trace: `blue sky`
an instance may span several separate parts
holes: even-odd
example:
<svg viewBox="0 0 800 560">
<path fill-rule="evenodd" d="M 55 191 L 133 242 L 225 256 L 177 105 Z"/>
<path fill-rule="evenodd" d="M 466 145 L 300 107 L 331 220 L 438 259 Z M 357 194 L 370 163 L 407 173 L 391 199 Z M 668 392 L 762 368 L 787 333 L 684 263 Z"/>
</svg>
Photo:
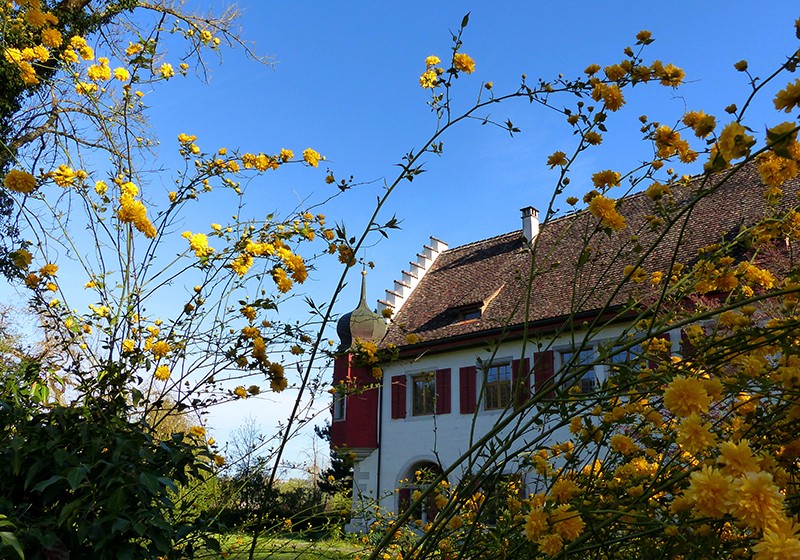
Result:
<svg viewBox="0 0 800 560">
<path fill-rule="evenodd" d="M 244 39 L 252 42 L 257 53 L 271 57 L 272 66 L 259 66 L 239 51 L 221 50 L 222 65 L 213 67 L 208 86 L 187 78 L 151 96 L 156 133 L 171 151 L 178 132 L 196 133 L 204 150 L 221 146 L 275 154 L 283 146 L 299 152 L 309 145 L 328 157 L 327 165 L 338 178 L 353 175 L 362 185 L 325 207 L 324 213 L 353 232 L 360 231 L 384 184 L 396 176 L 401 155 L 425 142 L 435 124 L 418 81 L 427 55 L 435 54 L 447 60 L 451 42 L 449 30 L 455 30 L 465 12 L 471 12 L 462 50 L 476 59 L 476 72 L 457 81 L 455 106 L 466 107 L 476 98 L 484 81 L 492 81 L 498 94 L 516 89 L 523 72 L 532 85 L 537 78 L 578 77 L 588 64 L 617 64 L 640 29 L 652 30 L 655 41 L 645 52 L 644 59 L 675 63 L 686 70 L 686 85 L 676 90 L 652 84 L 627 92 L 627 105 L 607 122 L 610 130 L 602 146 L 585 154 L 571 177 L 577 193 L 584 193 L 591 173 L 608 167 L 622 171 L 651 156 L 650 148 L 641 139 L 639 114 L 672 125 L 686 109 L 703 109 L 725 122 L 723 107 L 743 101 L 749 90 L 746 76 L 733 70 L 733 63 L 746 58 L 754 75 L 767 76 L 797 44 L 792 23 L 798 14 L 787 13 L 785 2 L 605 2 L 542 3 L 536 2 L 306 2 L 240 1 Z M 427 157 L 426 173 L 395 191 L 383 218 L 396 214 L 403 228 L 359 255 L 377 264 L 368 279 L 371 303 L 380 297 L 432 234 L 452 247 L 520 228 L 519 208 L 530 205 L 545 209 L 557 175 L 545 166 L 546 157 L 558 148 L 568 152 L 574 141 L 564 118 L 544 108 L 517 101 L 492 108 L 492 118 L 510 119 L 523 130 L 512 139 L 501 130 L 466 122 L 444 138 L 445 155 Z M 320 201 L 336 190 L 324 183 L 324 164 L 319 170 L 289 169 L 248 184 L 249 211 L 287 213 L 301 200 Z M 286 406 L 267 397 L 213 413 L 210 422 L 220 436 L 241 423 L 242 413 L 252 413 L 266 430 L 282 417 Z M 756 100 L 747 123 L 763 138 L 764 125 L 783 121 L 772 109 L 772 89 Z M 339 270 L 323 267 L 306 286 L 319 300 L 327 300 Z M 356 276 L 336 309 L 345 313 L 357 304 Z M 221 221 L 212 212 L 195 218 Z M 303 309 L 282 309 L 284 318 Z M 554 100 L 572 107 L 574 99 Z M 303 441 L 291 452 L 299 456 Z"/>
</svg>

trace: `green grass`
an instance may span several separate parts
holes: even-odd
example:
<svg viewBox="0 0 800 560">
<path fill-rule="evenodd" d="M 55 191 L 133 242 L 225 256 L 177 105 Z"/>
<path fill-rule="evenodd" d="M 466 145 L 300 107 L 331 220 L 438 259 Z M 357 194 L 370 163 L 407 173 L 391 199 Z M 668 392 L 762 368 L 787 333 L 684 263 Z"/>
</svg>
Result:
<svg viewBox="0 0 800 560">
<path fill-rule="evenodd" d="M 326 539 L 312 540 L 299 537 L 295 538 L 261 537 L 257 544 L 254 559 L 263 560 L 303 560 L 322 559 L 341 560 L 350 559 L 359 552 L 364 552 L 365 549 L 345 540 L 334 540 Z M 234 534 L 221 537 L 222 549 L 228 554 L 223 556 L 209 555 L 209 559 L 242 560 L 248 558 L 251 542 L 251 536 L 244 534 Z"/>
</svg>

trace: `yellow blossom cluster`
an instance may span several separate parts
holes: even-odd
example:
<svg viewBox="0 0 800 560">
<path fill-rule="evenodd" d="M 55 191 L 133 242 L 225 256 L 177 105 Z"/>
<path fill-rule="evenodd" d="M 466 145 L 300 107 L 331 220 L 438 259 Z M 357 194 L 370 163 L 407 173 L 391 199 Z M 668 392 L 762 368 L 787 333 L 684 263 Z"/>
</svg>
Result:
<svg viewBox="0 0 800 560">
<path fill-rule="evenodd" d="M 610 228 L 615 231 L 619 231 L 623 230 L 628 226 L 625 217 L 616 210 L 616 201 L 598 194 L 590 199 L 588 208 L 589 212 L 597 217 L 601 220 L 602 225 Z"/>
<path fill-rule="evenodd" d="M 655 144 L 657 157 L 664 159 L 669 158 L 677 154 L 681 162 L 686 163 L 690 163 L 696 160 L 698 156 L 697 152 L 691 149 L 687 141 L 681 137 L 680 133 L 665 125 L 662 125 L 657 128 L 653 135 L 653 140 Z"/>
<path fill-rule="evenodd" d="M 31 174 L 21 170 L 15 169 L 11 169 L 6 175 L 4 179 L 4 184 L 7 189 L 24 194 L 31 194 L 36 189 L 37 183 L 36 178 Z"/>
</svg>

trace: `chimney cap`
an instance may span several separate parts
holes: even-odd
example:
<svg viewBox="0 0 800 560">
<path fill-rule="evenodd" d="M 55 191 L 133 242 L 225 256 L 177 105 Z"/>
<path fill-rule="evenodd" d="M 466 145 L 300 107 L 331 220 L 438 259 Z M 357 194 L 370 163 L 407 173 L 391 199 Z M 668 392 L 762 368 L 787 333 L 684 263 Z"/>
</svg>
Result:
<svg viewBox="0 0 800 560">
<path fill-rule="evenodd" d="M 532 206 L 527 206 L 520 209 L 522 213 L 522 217 L 531 217 L 538 218 L 538 216 L 539 210 Z"/>
</svg>

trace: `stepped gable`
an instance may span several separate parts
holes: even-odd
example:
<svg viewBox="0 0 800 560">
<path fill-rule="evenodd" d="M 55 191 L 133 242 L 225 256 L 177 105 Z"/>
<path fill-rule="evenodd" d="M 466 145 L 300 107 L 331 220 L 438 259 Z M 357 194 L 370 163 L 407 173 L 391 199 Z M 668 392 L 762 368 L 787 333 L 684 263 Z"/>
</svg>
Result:
<svg viewBox="0 0 800 560">
<path fill-rule="evenodd" d="M 626 303 L 632 285 L 627 283 L 624 290 L 614 292 L 624 275 L 624 266 L 637 260 L 637 244 L 646 249 L 656 244 L 656 249 L 646 256 L 642 266 L 648 273 L 659 270 L 666 273 L 672 261 L 689 264 L 697 260 L 697 249 L 720 241 L 762 218 L 768 210 L 764 195 L 765 185 L 761 182 L 754 163 L 750 163 L 725 180 L 729 172 L 716 173 L 710 180 L 699 175 L 688 185 L 670 187 L 681 216 L 666 234 L 652 231 L 646 218 L 654 213 L 655 203 L 642 192 L 620 199 L 617 209 L 627 218 L 627 230 L 609 235 L 597 229 L 598 219 L 584 210 L 542 223 L 532 252 L 527 246 L 520 230 L 446 250 L 438 258 L 394 318 L 384 342 L 406 347 L 406 334 L 412 333 L 421 337 L 424 344 L 522 324 L 527 316 L 531 322 L 552 320 L 578 312 L 589 312 Z M 800 180 L 796 179 L 783 185 L 784 195 L 778 209 L 785 210 L 796 204 Z M 530 309 L 526 314 L 526 303 L 532 260 L 537 271 L 530 288 Z M 576 266 L 584 246 L 590 247 L 588 259 L 580 268 Z M 703 190 L 722 181 L 711 193 Z"/>
</svg>

